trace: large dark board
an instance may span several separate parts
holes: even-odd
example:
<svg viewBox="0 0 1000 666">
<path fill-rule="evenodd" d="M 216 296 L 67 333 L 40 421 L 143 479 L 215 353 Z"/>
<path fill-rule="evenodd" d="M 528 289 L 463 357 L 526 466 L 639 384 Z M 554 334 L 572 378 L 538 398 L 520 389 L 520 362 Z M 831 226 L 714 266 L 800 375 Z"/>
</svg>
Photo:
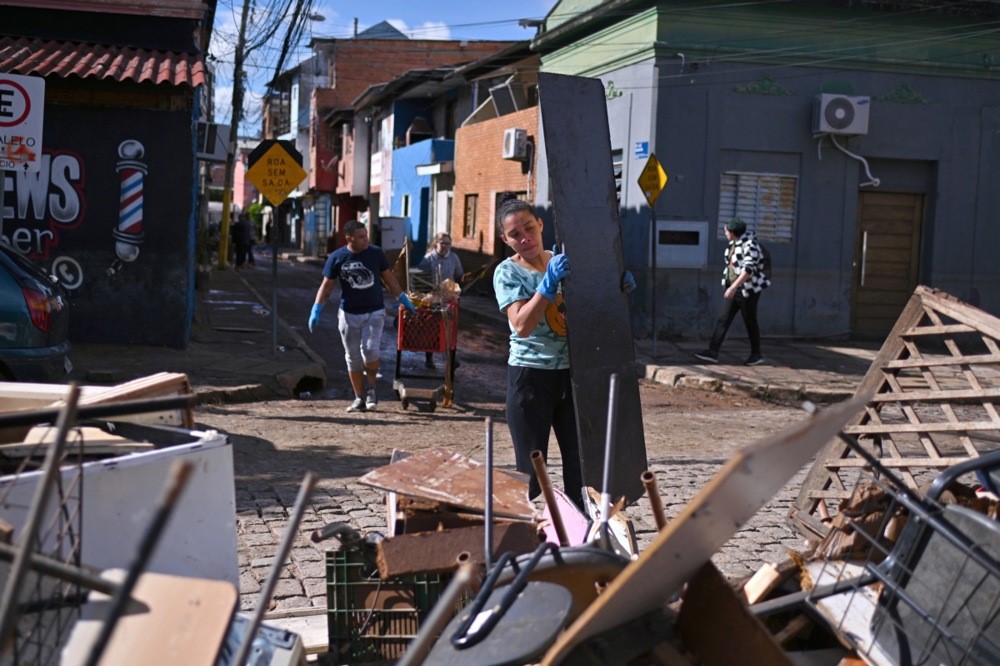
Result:
<svg viewBox="0 0 1000 666">
<path fill-rule="evenodd" d="M 620 281 L 625 269 L 613 172 L 607 110 L 603 84 L 596 79 L 541 73 L 539 77 L 539 97 L 549 176 L 552 210 L 557 236 L 569 258 L 571 274 L 563 282 L 572 377 L 585 483 L 600 490 L 602 486 L 610 375 L 618 372 L 620 389 L 616 425 L 611 482 L 611 496 L 625 495 L 633 502 L 644 492 L 639 476 L 647 467 L 643 426 L 627 296 L 621 292 Z"/>
</svg>

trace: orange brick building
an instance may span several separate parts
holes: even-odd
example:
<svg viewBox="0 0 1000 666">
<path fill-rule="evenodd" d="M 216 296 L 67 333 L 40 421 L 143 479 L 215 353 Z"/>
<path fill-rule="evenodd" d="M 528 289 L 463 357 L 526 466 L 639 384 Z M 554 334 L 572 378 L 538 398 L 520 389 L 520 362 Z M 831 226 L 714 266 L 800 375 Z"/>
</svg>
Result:
<svg viewBox="0 0 1000 666">
<path fill-rule="evenodd" d="M 535 198 L 537 173 L 537 159 L 535 147 L 540 142 L 538 105 L 460 128 L 456 132 L 454 202 L 451 221 L 453 248 L 460 252 L 466 270 L 473 270 L 491 260 L 507 256 L 509 252 L 496 233 L 494 220 L 498 196 L 505 192 L 514 192 L 521 198 L 532 202 Z M 511 129 L 526 129 L 528 147 L 523 160 L 507 159 L 502 158 L 505 131 Z"/>
</svg>

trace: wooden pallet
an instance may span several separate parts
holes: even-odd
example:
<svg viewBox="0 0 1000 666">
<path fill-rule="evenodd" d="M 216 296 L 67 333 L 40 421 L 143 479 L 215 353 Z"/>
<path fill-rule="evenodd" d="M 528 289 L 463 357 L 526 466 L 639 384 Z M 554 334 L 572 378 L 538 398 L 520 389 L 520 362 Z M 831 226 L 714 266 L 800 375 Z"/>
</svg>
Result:
<svg viewBox="0 0 1000 666">
<path fill-rule="evenodd" d="M 894 470 L 914 490 L 942 469 L 997 448 L 1000 438 L 1000 415 L 995 404 L 1000 401 L 1000 319 L 940 291 L 918 285 L 859 386 L 858 394 L 872 392 L 874 396 L 845 430 L 878 455 L 884 465 Z M 837 514 L 839 502 L 849 499 L 864 471 L 864 462 L 837 438 L 823 449 L 804 481 L 788 518 L 789 525 L 809 538 L 824 537 L 829 529 L 822 518 Z"/>
</svg>

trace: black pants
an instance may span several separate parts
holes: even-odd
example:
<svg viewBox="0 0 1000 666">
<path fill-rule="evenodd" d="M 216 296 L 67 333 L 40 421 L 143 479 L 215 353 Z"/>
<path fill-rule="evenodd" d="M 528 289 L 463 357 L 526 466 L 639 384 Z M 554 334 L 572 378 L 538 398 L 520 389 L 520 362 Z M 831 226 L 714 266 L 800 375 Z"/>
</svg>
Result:
<svg viewBox="0 0 1000 666">
<path fill-rule="evenodd" d="M 723 308 L 718 319 L 708 348 L 714 353 L 718 353 L 737 312 L 741 314 L 749 337 L 752 356 L 761 354 L 760 345 L 760 334 L 757 315 L 759 298 L 762 292 L 753 293 L 748 297 L 744 297 L 741 291 L 738 291 L 732 300 L 724 300 Z"/>
<path fill-rule="evenodd" d="M 547 460 L 550 431 L 554 430 L 563 462 L 563 477 L 566 495 L 578 506 L 582 505 L 582 470 L 569 370 L 551 370 L 509 366 L 506 402 L 506 416 L 513 443 L 517 470 L 530 475 L 529 496 L 535 499 L 540 493 L 540 486 L 534 474 L 530 456 L 532 451 L 539 450 Z"/>
</svg>

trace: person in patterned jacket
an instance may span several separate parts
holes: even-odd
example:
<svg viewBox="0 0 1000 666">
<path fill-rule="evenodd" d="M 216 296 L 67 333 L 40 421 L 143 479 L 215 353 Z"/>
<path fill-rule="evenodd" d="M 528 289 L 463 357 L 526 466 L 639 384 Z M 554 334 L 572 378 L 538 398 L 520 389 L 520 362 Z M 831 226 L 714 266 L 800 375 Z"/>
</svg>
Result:
<svg viewBox="0 0 1000 666">
<path fill-rule="evenodd" d="M 763 252 L 754 234 L 739 217 L 734 217 L 727 222 L 725 234 L 729 242 L 725 255 L 726 265 L 721 283 L 725 289 L 723 308 L 715 326 L 708 349 L 694 354 L 697 358 L 710 363 L 718 363 L 718 354 L 729 328 L 737 313 L 741 314 L 750 340 L 751 352 L 744 364 L 751 366 L 763 363 L 760 344 L 760 333 L 757 316 L 758 304 L 762 291 L 771 284 L 768 276 L 764 273 L 762 264 Z"/>
</svg>

